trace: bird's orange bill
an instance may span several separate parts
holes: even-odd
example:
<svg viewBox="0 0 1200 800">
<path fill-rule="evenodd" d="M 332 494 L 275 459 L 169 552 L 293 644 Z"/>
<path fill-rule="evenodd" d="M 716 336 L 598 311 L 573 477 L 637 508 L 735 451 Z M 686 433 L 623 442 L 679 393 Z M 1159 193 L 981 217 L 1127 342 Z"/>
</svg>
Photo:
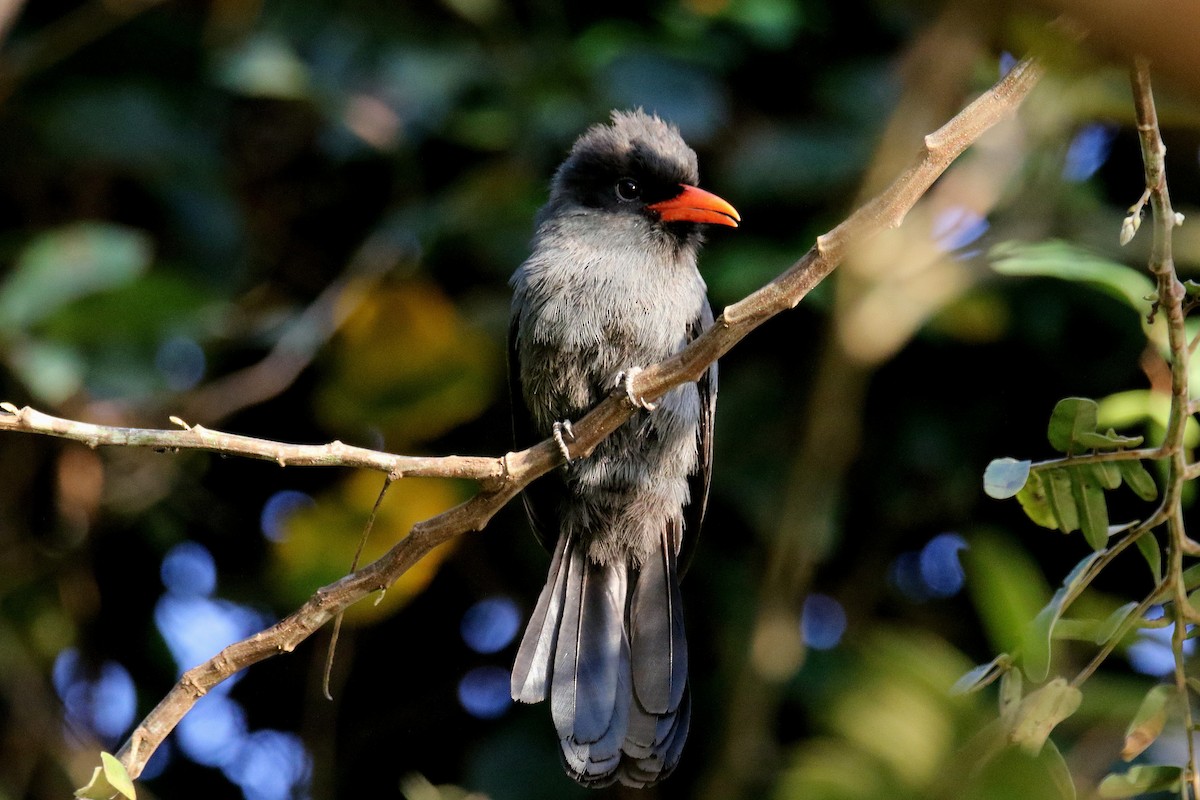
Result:
<svg viewBox="0 0 1200 800">
<path fill-rule="evenodd" d="M 667 200 L 652 204 L 646 207 L 658 213 L 662 221 L 669 222 L 682 221 L 723 225 L 737 227 L 740 221 L 740 216 L 734 207 L 718 196 L 697 187 L 683 184 L 679 194 Z"/>
</svg>

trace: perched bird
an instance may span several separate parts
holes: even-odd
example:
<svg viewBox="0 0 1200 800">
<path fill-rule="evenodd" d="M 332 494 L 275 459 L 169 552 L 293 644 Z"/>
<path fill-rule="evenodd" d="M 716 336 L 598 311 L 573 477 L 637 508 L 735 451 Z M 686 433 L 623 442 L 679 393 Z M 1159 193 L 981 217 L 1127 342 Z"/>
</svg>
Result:
<svg viewBox="0 0 1200 800">
<path fill-rule="evenodd" d="M 567 773 L 581 784 L 650 786 L 668 775 L 678 762 L 690 722 L 686 641 L 678 580 L 690 560 L 708 497 L 718 372 L 715 363 L 698 382 L 678 386 L 652 404 L 631 395 L 629 379 L 642 367 L 673 355 L 714 322 L 696 262 L 703 224 L 737 226 L 741 218 L 730 204 L 698 187 L 697 158 L 672 125 L 639 110 L 613 113 L 611 124 L 591 127 L 578 140 L 553 178 L 549 200 L 539 213 L 531 256 L 516 270 L 509 339 L 509 371 L 517 444 L 524 446 L 553 434 L 567 458 L 566 467 L 528 486 L 523 499 L 536 536 L 553 555 L 549 575 L 518 650 L 510 687 L 514 700 L 532 703 L 549 699 Z M 579 417 L 621 384 L 638 410 L 587 458 L 569 459 L 570 419 Z"/>
</svg>

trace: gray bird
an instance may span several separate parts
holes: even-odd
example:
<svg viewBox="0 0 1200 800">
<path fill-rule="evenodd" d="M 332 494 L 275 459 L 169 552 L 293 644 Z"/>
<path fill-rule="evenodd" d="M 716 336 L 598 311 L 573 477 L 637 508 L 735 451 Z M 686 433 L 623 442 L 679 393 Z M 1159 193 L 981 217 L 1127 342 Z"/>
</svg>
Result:
<svg viewBox="0 0 1200 800">
<path fill-rule="evenodd" d="M 690 721 L 685 630 L 678 582 L 692 555 L 708 497 L 718 372 L 715 363 L 698 382 L 676 387 L 652 405 L 631 394 L 628 381 L 641 367 L 672 356 L 714 322 L 696 262 L 703 224 L 738 226 L 737 210 L 720 198 L 698 188 L 697 158 L 673 126 L 639 110 L 612 113 L 612 122 L 585 131 L 553 178 L 549 200 L 539 213 L 531 256 L 516 270 L 509 339 L 509 372 L 517 445 L 525 446 L 552 435 L 568 458 L 566 467 L 527 487 L 523 500 L 536 536 L 552 555 L 549 575 L 518 650 L 510 686 L 513 699 L 531 703 L 549 699 L 567 773 L 580 784 L 649 786 L 666 777 L 677 765 Z M 639 410 L 585 459 L 569 460 L 570 424 L 621 384 Z"/>
</svg>

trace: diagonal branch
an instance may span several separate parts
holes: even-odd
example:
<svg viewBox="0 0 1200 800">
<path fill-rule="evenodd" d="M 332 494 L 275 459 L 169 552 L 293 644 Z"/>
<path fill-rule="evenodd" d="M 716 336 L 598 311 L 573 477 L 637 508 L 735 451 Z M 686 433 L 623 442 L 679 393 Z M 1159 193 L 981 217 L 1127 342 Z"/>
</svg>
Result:
<svg viewBox="0 0 1200 800">
<path fill-rule="evenodd" d="M 188 671 L 134 731 L 118 754 L 131 777 L 137 777 L 154 751 L 199 698 L 233 674 L 271 656 L 294 649 L 340 611 L 374 592 L 388 587 L 437 545 L 465 532 L 479 530 L 526 485 L 563 461 L 554 440 L 499 458 L 472 457 L 412 458 L 352 447 L 336 442 L 326 445 L 291 445 L 212 431 L 196 426 L 167 431 L 105 427 L 59 419 L 31 409 L 0 405 L 0 430 L 24 431 L 74 439 L 93 446 L 114 445 L 215 451 L 273 460 L 282 465 L 354 466 L 381 470 L 395 476 L 420 475 L 475 478 L 482 489 L 469 500 L 437 516 L 416 524 L 409 534 L 377 561 L 319 590 L 300 608 L 273 626 L 228 647 L 208 661 Z M 646 368 L 633 381 L 630 393 L 653 401 L 674 387 L 697 379 L 707 367 L 765 321 L 795 306 L 842 261 L 851 243 L 859 243 L 886 228 L 899 226 L 907 213 L 956 157 L 996 123 L 1013 112 L 1038 81 L 1043 69 L 1031 59 L 1019 63 L 999 82 L 934 133 L 926 136 L 914 164 L 878 195 L 829 232 L 818 238 L 814 247 L 776 279 L 739 302 L 727 307 L 709 330 L 672 358 Z M 587 456 L 634 411 L 623 390 L 616 390 L 575 425 L 570 456 Z"/>
</svg>

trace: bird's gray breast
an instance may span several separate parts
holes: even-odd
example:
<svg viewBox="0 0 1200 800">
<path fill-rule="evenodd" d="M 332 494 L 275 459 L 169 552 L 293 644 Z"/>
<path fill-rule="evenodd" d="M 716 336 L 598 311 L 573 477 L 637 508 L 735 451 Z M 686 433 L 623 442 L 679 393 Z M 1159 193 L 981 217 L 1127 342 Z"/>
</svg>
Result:
<svg viewBox="0 0 1200 800">
<path fill-rule="evenodd" d="M 539 246 L 514 277 L 515 308 L 521 316 L 518 343 L 525 400 L 540 430 L 548 431 L 553 422 L 586 410 L 606 394 L 619 371 L 660 361 L 682 348 L 705 300 L 705 286 L 696 268 L 694 249 L 673 250 L 652 237 L 634 221 L 623 227 L 571 225 L 571 219 L 540 233 Z"/>
</svg>

